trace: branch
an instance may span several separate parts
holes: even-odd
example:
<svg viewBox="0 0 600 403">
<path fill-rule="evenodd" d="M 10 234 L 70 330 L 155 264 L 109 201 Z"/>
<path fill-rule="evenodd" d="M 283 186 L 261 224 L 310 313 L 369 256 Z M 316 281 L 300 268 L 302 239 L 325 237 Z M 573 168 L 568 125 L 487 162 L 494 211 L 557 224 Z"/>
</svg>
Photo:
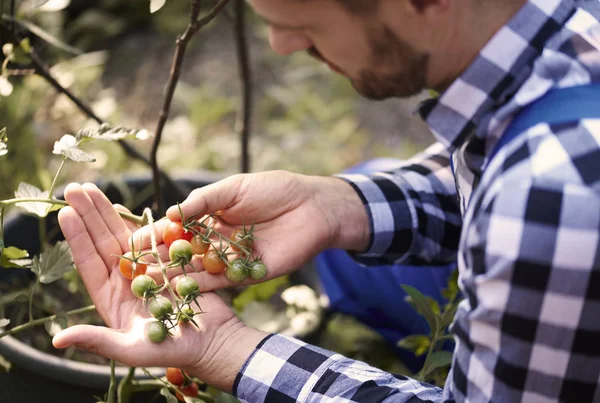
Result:
<svg viewBox="0 0 600 403">
<path fill-rule="evenodd" d="M 176 41 L 176 48 L 171 67 L 170 75 L 165 90 L 165 96 L 161 112 L 159 118 L 150 157 L 150 162 L 153 172 L 153 183 L 156 208 L 161 216 L 164 212 L 164 203 L 162 195 L 157 158 L 158 149 L 161 141 L 163 132 L 170 113 L 173 97 L 179 80 L 187 46 L 193 35 L 215 18 L 228 2 L 230 0 L 220 0 L 216 6 L 205 16 L 198 20 L 201 0 L 191 0 L 190 21 L 184 33 L 179 36 Z"/>
<path fill-rule="evenodd" d="M 65 95 L 87 116 L 101 125 L 105 121 L 99 117 L 88 105 L 69 90 L 60 84 L 52 74 L 50 68 L 36 51 L 32 49 L 29 55 L 36 73 L 47 81 L 56 91 Z M 126 154 L 135 159 L 140 161 L 149 166 L 151 166 L 150 160 L 138 151 L 131 145 L 120 139 L 118 143 Z M 166 172 L 158 169 L 158 173 L 182 198 L 186 197 L 189 191 L 175 182 Z M 17 25 L 31 33 L 28 27 L 22 24 L 12 16 L 8 22 L 13 25 L 13 33 L 19 43 L 20 37 L 14 28 Z"/>
<path fill-rule="evenodd" d="M 252 107 L 252 83 L 251 70 L 249 58 L 249 50 L 245 30 L 245 0 L 236 0 L 234 28 L 236 41 L 236 47 L 242 91 L 242 107 L 238 117 L 237 129 L 240 133 L 241 145 L 241 172 L 246 173 L 250 171 L 250 157 L 249 146 L 251 131 Z"/>
</svg>

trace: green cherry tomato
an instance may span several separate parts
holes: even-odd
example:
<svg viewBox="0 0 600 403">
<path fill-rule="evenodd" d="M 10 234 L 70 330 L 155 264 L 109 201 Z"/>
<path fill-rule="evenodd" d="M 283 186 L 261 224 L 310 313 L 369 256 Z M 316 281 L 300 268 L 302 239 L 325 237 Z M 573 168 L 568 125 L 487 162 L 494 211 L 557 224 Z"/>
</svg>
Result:
<svg viewBox="0 0 600 403">
<path fill-rule="evenodd" d="M 146 325 L 146 332 L 147 336 L 152 343 L 160 343 L 165 340 L 167 336 L 167 332 L 165 327 L 163 323 L 159 321 L 152 321 Z"/>
<path fill-rule="evenodd" d="M 172 313 L 173 313 L 173 307 L 171 302 L 169 299 L 162 296 L 156 296 L 155 298 L 151 299 L 148 305 L 149 311 L 154 318 L 161 319 Z"/>
<path fill-rule="evenodd" d="M 181 309 L 182 316 L 181 314 L 179 321 L 179 325 L 185 325 L 193 318 L 195 311 L 188 305 Z"/>
<path fill-rule="evenodd" d="M 147 294 L 147 292 L 151 291 L 157 288 L 156 282 L 150 276 L 146 275 L 141 275 L 134 278 L 131 284 L 131 289 L 133 294 L 137 297 L 141 299 Z"/>
<path fill-rule="evenodd" d="M 193 254 L 192 246 L 189 241 L 181 239 L 174 241 L 169 248 L 169 256 L 171 261 L 186 264 L 190 262 L 192 258 Z"/>
<path fill-rule="evenodd" d="M 183 298 L 185 298 L 189 295 L 195 293 L 199 291 L 199 286 L 196 280 L 188 276 L 183 276 L 185 277 L 180 278 L 177 283 L 176 288 L 177 293 Z"/>
<path fill-rule="evenodd" d="M 249 274 L 248 269 L 245 264 L 241 259 L 236 259 L 230 263 L 226 270 L 225 275 L 228 280 L 235 283 L 241 283 L 247 278 Z"/>
<path fill-rule="evenodd" d="M 263 279 L 266 275 L 267 273 L 267 269 L 265 265 L 262 261 L 255 261 L 250 264 L 249 267 L 250 276 L 255 280 L 259 280 Z"/>
</svg>

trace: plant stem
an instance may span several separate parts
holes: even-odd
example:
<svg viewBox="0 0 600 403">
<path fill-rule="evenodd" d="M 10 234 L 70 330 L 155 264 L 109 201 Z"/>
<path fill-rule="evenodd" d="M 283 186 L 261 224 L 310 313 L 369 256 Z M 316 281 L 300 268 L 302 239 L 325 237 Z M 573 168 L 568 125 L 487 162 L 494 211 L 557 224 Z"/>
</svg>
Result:
<svg viewBox="0 0 600 403">
<path fill-rule="evenodd" d="M 240 132 L 241 150 L 241 172 L 244 173 L 250 172 L 250 167 L 251 163 L 250 158 L 249 145 L 251 132 L 252 104 L 252 86 L 251 71 L 249 57 L 249 49 L 246 37 L 245 20 L 245 13 L 246 9 L 245 0 L 235 0 L 235 15 L 234 26 L 236 42 L 236 52 L 238 60 L 239 72 L 242 90 L 242 106 L 239 114 L 236 129 Z"/>
<path fill-rule="evenodd" d="M 12 205 L 19 203 L 28 203 L 32 202 L 37 203 L 45 203 L 57 206 L 69 206 L 69 204 L 65 201 L 57 199 L 51 199 L 29 198 L 13 198 L 15 199 L 0 200 L 0 206 L 3 206 L 2 209 L 5 209 L 7 206 Z M 140 226 L 143 226 L 147 224 L 145 217 L 141 216 L 137 216 L 133 214 L 125 212 L 118 211 L 119 215 L 123 218 L 136 224 Z"/>
<path fill-rule="evenodd" d="M 428 350 L 424 364 L 422 368 L 419 372 L 416 378 L 417 380 L 425 382 L 424 374 L 428 366 L 432 352 L 433 353 L 436 344 L 439 339 L 439 335 L 437 332 L 432 339 L 431 343 Z"/>
<path fill-rule="evenodd" d="M 32 288 L 28 287 L 23 289 L 11 292 L 7 294 L 4 294 L 0 296 L 0 306 L 11 304 L 17 302 L 16 298 L 20 296 L 28 293 L 31 292 L 31 289 Z"/>
<path fill-rule="evenodd" d="M 49 190 L 49 197 L 51 198 L 53 197 L 53 193 L 57 182 L 57 180 L 66 162 L 67 158 L 63 156 L 61 163 L 55 175 L 54 176 L 52 183 Z"/>
<path fill-rule="evenodd" d="M 110 362 L 111 373 L 110 376 L 110 383 L 108 392 L 108 396 L 107 403 L 115 403 L 115 390 L 116 386 L 115 367 L 115 361 L 113 358 Z"/>
<path fill-rule="evenodd" d="M 36 288 L 39 284 L 39 278 L 36 278 L 36 281 L 31 289 L 31 292 L 29 302 L 29 321 L 30 323 L 33 322 L 33 302 L 35 290 Z"/>
<path fill-rule="evenodd" d="M 198 19 L 200 12 L 200 0 L 191 0 L 190 21 L 184 33 L 177 37 L 176 43 L 176 47 L 172 62 L 169 78 L 165 90 L 165 95 L 162 108 L 160 114 L 150 155 L 150 163 L 153 173 L 153 181 L 155 204 L 158 212 L 161 217 L 164 213 L 164 200 L 162 195 L 157 156 L 164 129 L 170 113 L 173 97 L 179 80 L 184 59 L 188 44 L 192 37 L 196 33 L 216 17 L 229 0 L 220 0 L 218 4 L 205 16 L 201 19 Z"/>
<path fill-rule="evenodd" d="M 0 334 L 0 339 L 6 336 L 15 334 L 32 327 L 43 324 L 49 321 L 56 319 L 57 315 L 53 315 L 48 317 L 38 319 L 29 322 L 22 325 L 17 326 Z M 91 312 L 95 310 L 95 306 L 91 305 L 86 307 L 73 310 L 66 313 L 66 316 L 72 316 L 80 314 L 85 313 Z"/>
<path fill-rule="evenodd" d="M 44 217 L 38 217 L 39 219 L 38 231 L 39 233 L 40 251 L 44 251 L 48 242 L 47 237 L 47 231 L 46 218 Z"/>
</svg>

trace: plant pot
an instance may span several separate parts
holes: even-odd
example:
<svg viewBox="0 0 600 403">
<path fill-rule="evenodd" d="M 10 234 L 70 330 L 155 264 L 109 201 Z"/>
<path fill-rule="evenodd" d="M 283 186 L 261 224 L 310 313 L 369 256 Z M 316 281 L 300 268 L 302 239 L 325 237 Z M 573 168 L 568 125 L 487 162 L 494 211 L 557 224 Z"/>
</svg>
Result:
<svg viewBox="0 0 600 403">
<path fill-rule="evenodd" d="M 87 401 L 81 396 L 87 396 L 93 401 L 92 394 L 102 395 L 107 391 L 110 380 L 110 370 L 109 366 L 82 363 L 57 357 L 37 350 L 13 337 L 9 336 L 0 340 L 0 353 L 18 369 L 8 374 L 0 374 L 0 402 L 23 401 L 38 401 L 39 389 L 32 385 L 32 380 L 43 389 L 51 385 L 60 389 L 56 402 L 75 401 L 80 402 Z M 140 198 L 136 204 L 140 206 L 134 210 L 134 214 L 141 214 L 144 207 L 152 205 L 152 183 L 149 175 L 140 177 L 128 177 L 119 183 L 99 183 L 100 187 L 113 203 L 127 204 L 133 198 Z M 39 251 L 38 218 L 19 213 L 11 215 L 5 219 L 5 240 L 8 245 L 27 250 L 33 256 Z M 178 178 L 177 183 L 188 191 L 209 184 L 222 177 L 212 174 L 199 173 Z M 29 270 L 0 268 L 0 284 L 31 282 L 35 277 Z M 290 277 L 291 284 L 305 284 L 314 289 L 320 295 L 321 289 L 315 269 L 311 265 Z M 166 187 L 164 191 L 167 207 L 182 201 L 173 196 L 178 193 L 173 189 Z M 47 227 L 50 231 L 57 228 L 57 220 L 55 212 L 47 218 Z M 1 385 L 9 382 L 26 384 L 28 389 L 16 388 L 7 388 Z M 126 376 L 127 368 L 117 367 L 116 371 L 117 379 Z M 164 368 L 154 368 L 150 371 L 157 376 L 164 376 Z M 63 239 L 58 230 L 51 241 Z M 42 400 L 52 402 L 51 393 Z M 12 393 L 15 395 L 5 396 L 3 395 Z M 49 383 L 49 379 L 57 382 Z M 146 376 L 140 375 L 141 380 Z"/>
</svg>

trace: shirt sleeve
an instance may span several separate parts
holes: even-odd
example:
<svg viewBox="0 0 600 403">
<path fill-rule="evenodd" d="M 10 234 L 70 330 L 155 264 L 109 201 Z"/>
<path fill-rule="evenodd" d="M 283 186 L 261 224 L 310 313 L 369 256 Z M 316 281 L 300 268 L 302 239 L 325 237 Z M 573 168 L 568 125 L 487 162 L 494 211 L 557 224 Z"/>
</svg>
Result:
<svg viewBox="0 0 600 403">
<path fill-rule="evenodd" d="M 262 341 L 242 368 L 235 382 L 233 392 L 242 402 L 271 402 L 275 403 L 298 402 L 323 402 L 334 398 L 340 401 L 373 403 L 382 402 L 402 403 L 435 402 L 441 401 L 442 389 L 402 376 L 390 374 L 358 361 L 352 360 L 335 353 L 307 344 L 299 340 L 279 335 L 270 335 Z"/>
<path fill-rule="evenodd" d="M 338 175 L 353 187 L 362 199 L 370 221 L 371 231 L 371 244 L 364 253 L 353 255 L 359 262 L 367 265 L 388 264 L 414 264 L 425 263 L 440 264 L 455 261 L 460 236 L 462 221 L 453 174 L 450 165 L 449 155 L 441 143 L 437 143 L 393 171 L 381 172 L 371 175 Z"/>
<path fill-rule="evenodd" d="M 536 177 L 522 180 L 498 179 L 477 208 L 477 212 L 465 235 L 466 248 L 465 255 L 467 269 L 461 272 L 461 284 L 468 298 L 462 302 L 456 317 L 454 332 L 457 337 L 457 347 L 452 373 L 453 396 L 458 401 L 595 401 L 599 399 L 600 351 L 598 344 L 600 337 L 600 262 L 599 256 L 600 198 L 597 191 L 582 183 L 562 182 L 554 178 Z M 555 148 L 552 155 L 543 154 L 543 160 L 534 155 L 532 165 L 544 162 L 543 169 L 566 162 L 556 157 Z M 560 177 L 561 170 L 548 170 L 553 176 Z"/>
</svg>

